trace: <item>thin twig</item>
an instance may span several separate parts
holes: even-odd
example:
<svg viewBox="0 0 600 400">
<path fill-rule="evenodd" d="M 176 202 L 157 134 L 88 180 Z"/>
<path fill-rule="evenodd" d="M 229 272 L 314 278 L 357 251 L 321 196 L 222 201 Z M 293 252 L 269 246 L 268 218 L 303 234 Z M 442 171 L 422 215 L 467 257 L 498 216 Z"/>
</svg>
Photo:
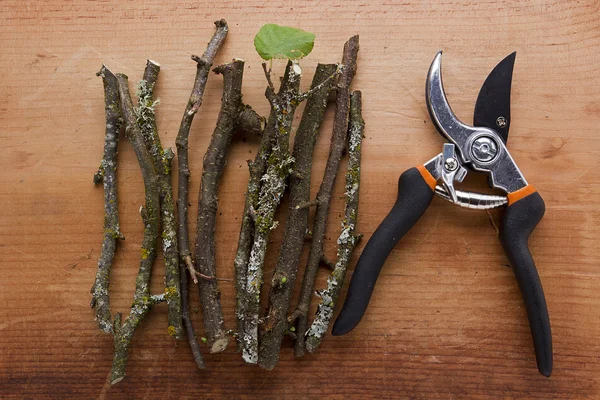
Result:
<svg viewBox="0 0 600 400">
<path fill-rule="evenodd" d="M 217 52 L 227 36 L 228 26 L 224 19 L 215 22 L 216 30 L 205 51 L 201 57 L 193 56 L 197 64 L 197 71 L 193 87 L 185 110 L 182 119 L 176 140 L 178 164 L 178 196 L 177 201 L 178 223 L 178 243 L 180 259 L 180 271 L 182 315 L 189 342 L 197 364 L 202 369 L 204 364 L 194 332 L 192 321 L 189 315 L 189 302 L 187 282 L 187 276 L 181 278 L 181 274 L 186 276 L 185 269 L 194 269 L 190 251 L 188 231 L 188 201 L 189 179 L 190 175 L 188 157 L 188 146 L 190 129 L 194 117 L 201 105 L 203 96 L 210 70 Z M 197 277 L 192 273 L 192 280 L 197 284 Z"/>
<path fill-rule="evenodd" d="M 143 77 L 138 86 L 138 105 L 135 110 L 137 121 L 156 170 L 160 196 L 160 209 L 163 251 L 165 262 L 165 290 L 168 295 L 166 299 L 168 310 L 168 331 L 170 335 L 178 339 L 183 339 L 183 334 L 179 266 L 179 258 L 177 244 L 177 224 L 175 216 L 175 208 L 172 191 L 171 164 L 174 154 L 170 148 L 164 150 L 157 130 L 155 110 L 160 101 L 153 98 L 154 90 L 160 69 L 160 65 L 154 61 L 148 59 Z"/>
<path fill-rule="evenodd" d="M 205 275 L 196 271 L 195 273 L 197 277 L 205 280 L 212 281 L 219 281 L 228 282 L 232 282 L 235 280 L 228 278 L 220 278 L 218 277 Z"/>
<path fill-rule="evenodd" d="M 191 319 L 188 301 L 189 301 L 188 284 L 188 276 L 185 265 L 182 261 L 179 266 L 180 272 L 180 281 L 182 305 L 182 318 L 194 360 L 199 369 L 205 369 L 205 363 L 197 340 L 195 335 L 195 331 Z"/>
<path fill-rule="evenodd" d="M 298 95 L 298 101 L 301 102 L 305 100 L 315 92 L 321 90 L 325 85 L 330 86 L 332 81 L 341 73 L 344 67 L 342 64 L 338 64 L 335 71 L 332 72 L 329 76 L 316 86 L 312 87 L 306 92 L 302 93 Z"/>
<path fill-rule="evenodd" d="M 278 361 L 281 343 L 285 333 L 294 334 L 288 330 L 287 316 L 292 292 L 295 283 L 299 261 L 305 236 L 308 228 L 310 188 L 310 173 L 314 149 L 327 104 L 332 82 L 329 78 L 336 69 L 336 64 L 318 64 L 311 87 L 320 89 L 311 91 L 294 140 L 293 157 L 295 161 L 294 169 L 302 178 L 292 175 L 289 179 L 289 209 L 285 227 L 284 238 L 280 249 L 277 264 L 271 279 L 271 288 L 269 294 L 269 302 L 265 319 L 266 323 L 260 332 L 259 345 L 259 365 L 263 368 L 272 369 Z M 328 84 L 322 85 L 325 80 Z"/>
<path fill-rule="evenodd" d="M 272 82 L 271 77 L 271 71 L 270 67 L 268 70 L 266 62 L 262 62 L 262 66 L 268 86 L 273 93 L 275 92 L 275 88 Z"/>
<path fill-rule="evenodd" d="M 104 153 L 100 166 L 93 179 L 96 185 L 102 183 L 104 191 L 104 207 L 105 213 L 103 238 L 101 252 L 98 263 L 98 269 L 95 281 L 91 289 L 92 298 L 90 307 L 95 308 L 96 318 L 101 330 L 111 334 L 113 330 L 108 288 L 109 288 L 109 275 L 116 248 L 116 239 L 125 239 L 120 230 L 118 207 L 117 184 L 117 174 L 116 176 L 119 134 L 122 121 L 119 102 L 118 84 L 116 76 L 104 64 L 97 75 L 102 77 L 104 89 L 106 122 L 105 134 Z"/>
<path fill-rule="evenodd" d="M 226 38 L 228 31 L 228 25 L 224 19 L 215 22 L 216 30 L 205 51 L 201 57 L 195 56 L 191 57 L 197 64 L 197 72 L 192 91 L 187 105 L 183 115 L 176 141 L 178 164 L 178 197 L 177 201 L 178 217 L 178 231 L 179 251 L 181 260 L 185 263 L 188 268 L 193 267 L 189 243 L 188 230 L 188 201 L 189 179 L 190 173 L 188 159 L 188 144 L 191 125 L 194 117 L 201 105 L 204 92 L 212 64 L 218 50 Z"/>
<path fill-rule="evenodd" d="M 297 338 L 295 342 L 295 357 L 301 357 L 305 352 L 305 335 L 308 329 L 308 313 L 318 268 L 323 255 L 323 245 L 331 196 L 341 158 L 347 142 L 349 112 L 350 104 L 350 85 L 356 71 L 356 64 L 359 47 L 359 36 L 354 36 L 345 43 L 342 63 L 344 67 L 337 84 L 336 110 L 334 118 L 334 123 L 329 155 L 326 165 L 324 176 L 317 197 L 319 201 L 314 218 L 313 233 L 307 266 L 304 274 L 299 301 L 297 306 L 298 310 L 296 322 Z"/>
<path fill-rule="evenodd" d="M 203 169 L 198 203 L 197 226 L 195 249 L 195 257 L 198 276 L 206 278 L 200 280 L 198 284 L 206 337 L 211 353 L 221 352 L 225 349 L 229 341 L 229 336 L 225 328 L 219 290 L 216 277 L 215 242 L 214 237 L 218 204 L 218 190 L 220 182 L 226 163 L 231 141 L 234 135 L 240 126 L 240 114 L 248 112 L 249 108 L 243 104 L 241 91 L 244 68 L 244 60 L 236 59 L 230 63 L 217 67 L 214 71 L 223 75 L 224 80 L 221 108 L 214 132 L 209 146 L 204 156 Z M 254 112 L 256 121 L 260 124 L 261 118 Z"/>
<path fill-rule="evenodd" d="M 355 233 L 358 213 L 360 178 L 361 151 L 364 128 L 364 122 L 362 118 L 362 104 L 360 91 L 351 92 L 351 98 L 348 146 L 348 167 L 346 172 L 345 193 L 346 201 L 344 218 L 341 224 L 341 232 L 338 239 L 337 261 L 334 268 L 327 281 L 327 287 L 318 292 L 321 299 L 318 305 L 316 316 L 306 335 L 306 348 L 309 353 L 313 353 L 319 346 L 329 326 L 345 277 L 350 258 L 360 236 Z"/>
<path fill-rule="evenodd" d="M 247 299 L 244 330 L 241 339 L 243 343 L 243 359 L 249 363 L 258 363 L 258 336 L 260 291 L 263 283 L 263 268 L 270 232 L 279 224 L 274 219 L 275 212 L 280 202 L 286 187 L 286 183 L 294 162 L 289 151 L 289 141 L 295 110 L 298 104 L 297 97 L 301 76 L 301 70 L 296 61 L 291 61 L 283 78 L 288 84 L 282 86 L 285 90 L 280 89 L 272 106 L 275 116 L 275 126 L 274 144 L 267 162 L 266 171 L 261 179 L 261 185 L 256 212 L 256 220 L 254 238 L 247 267 L 246 287 Z"/>
<path fill-rule="evenodd" d="M 323 256 L 320 261 L 323 266 L 333 271 L 335 267 L 336 263 L 331 260 L 325 256 Z"/>
<path fill-rule="evenodd" d="M 294 206 L 295 210 L 299 210 L 315 206 L 319 203 L 319 199 L 315 199 L 311 200 L 306 200 L 302 202 L 301 202 Z M 309 170 L 307 175 L 308 179 L 309 181 L 310 179 L 309 173 L 311 172 Z M 298 168 L 294 169 L 297 170 L 297 169 Z M 298 179 L 297 176 L 296 179 Z"/>
<path fill-rule="evenodd" d="M 139 271 L 136 280 L 136 287 L 132 307 L 129 315 L 121 326 L 121 317 L 118 313 L 114 322 L 114 356 L 110 380 L 113 385 L 124 379 L 129 346 L 135 330 L 154 304 L 166 300 L 168 293 L 152 296 L 149 291 L 152 268 L 156 255 L 156 245 L 160 230 L 160 210 L 159 189 L 156 171 L 154 167 L 152 158 L 147 148 L 137 123 L 135 114 L 129 91 L 127 75 L 117 74 L 118 85 L 121 109 L 126 126 L 126 134 L 133 147 L 141 169 L 145 188 L 145 206 L 140 208 L 144 229 L 144 234 L 141 251 L 141 258 Z"/>
</svg>

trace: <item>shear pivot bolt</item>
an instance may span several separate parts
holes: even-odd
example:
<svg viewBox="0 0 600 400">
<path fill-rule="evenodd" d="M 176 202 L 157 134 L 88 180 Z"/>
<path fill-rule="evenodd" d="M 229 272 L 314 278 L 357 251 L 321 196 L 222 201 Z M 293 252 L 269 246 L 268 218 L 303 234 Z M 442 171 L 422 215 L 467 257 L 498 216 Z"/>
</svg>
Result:
<svg viewBox="0 0 600 400">
<path fill-rule="evenodd" d="M 472 154 L 477 161 L 484 162 L 488 162 L 494 159 L 498 153 L 498 146 L 496 142 L 491 138 L 487 136 L 481 136 L 474 140 L 471 148 Z"/>
<path fill-rule="evenodd" d="M 505 117 L 501 116 L 499 116 L 496 121 L 496 123 L 498 127 L 502 128 L 506 127 L 507 123 L 507 119 Z"/>
<path fill-rule="evenodd" d="M 444 166 L 446 170 L 451 171 L 453 171 L 457 169 L 458 167 L 458 163 L 456 159 L 457 158 L 447 158 L 444 162 Z"/>
</svg>

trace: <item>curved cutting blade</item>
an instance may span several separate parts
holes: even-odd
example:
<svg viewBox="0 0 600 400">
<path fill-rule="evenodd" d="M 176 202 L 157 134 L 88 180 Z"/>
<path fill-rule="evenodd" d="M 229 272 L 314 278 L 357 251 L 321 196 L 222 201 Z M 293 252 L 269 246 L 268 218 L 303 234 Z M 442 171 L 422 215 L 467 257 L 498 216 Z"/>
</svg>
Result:
<svg viewBox="0 0 600 400">
<path fill-rule="evenodd" d="M 477 132 L 477 128 L 469 126 L 459 120 L 452 110 L 448 102 L 445 92 L 442 79 L 442 69 L 441 65 L 442 53 L 441 50 L 435 57 L 431 65 L 427 76 L 426 87 L 426 100 L 427 108 L 434 126 L 443 137 L 456 145 L 456 149 L 461 156 L 464 163 L 468 162 L 468 155 L 463 153 L 463 149 L 470 137 Z"/>
<path fill-rule="evenodd" d="M 505 143 L 507 142 L 510 124 L 510 99 L 512 78 L 516 52 L 513 52 L 501 61 L 490 73 L 486 79 L 479 93 L 476 103 L 474 113 L 474 126 L 478 126 L 487 127 L 496 131 Z"/>
</svg>

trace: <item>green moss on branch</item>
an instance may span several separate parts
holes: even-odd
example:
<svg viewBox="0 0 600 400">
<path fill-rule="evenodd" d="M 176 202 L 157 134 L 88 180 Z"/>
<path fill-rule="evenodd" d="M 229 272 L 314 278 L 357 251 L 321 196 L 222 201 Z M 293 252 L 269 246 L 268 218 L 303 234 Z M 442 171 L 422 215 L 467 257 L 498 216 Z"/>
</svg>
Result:
<svg viewBox="0 0 600 400">
<path fill-rule="evenodd" d="M 238 352 L 243 350 L 243 334 L 245 330 L 246 314 L 246 306 L 248 302 L 247 280 L 248 264 L 254 239 L 256 212 L 261 184 L 261 179 L 266 171 L 268 158 L 271 152 L 276 134 L 276 110 L 272 107 L 270 115 L 263 133 L 257 153 L 254 160 L 248 162 L 250 174 L 246 192 L 246 196 L 236 254 L 234 262 L 236 293 L 236 316 L 238 337 Z M 287 77 L 292 64 L 288 63 L 280 88 L 280 93 L 288 92 L 290 84 Z M 266 98 L 273 98 L 275 94 L 270 84 L 266 90 Z M 265 67 L 265 72 L 270 82 L 269 74 Z"/>
<path fill-rule="evenodd" d="M 177 244 L 177 224 L 175 216 L 175 206 L 172 192 L 171 163 L 174 155 L 171 149 L 164 149 L 157 130 L 155 110 L 160 101 L 154 98 L 154 90 L 160 69 L 160 65 L 154 61 L 148 59 L 143 78 L 139 84 L 137 93 L 138 99 L 138 105 L 135 111 L 138 124 L 147 147 L 151 155 L 157 175 L 160 199 L 160 209 L 163 251 L 165 262 L 165 277 L 166 299 L 168 310 L 168 333 L 178 339 L 182 339 L 183 335 L 179 267 L 179 258 Z"/>
<path fill-rule="evenodd" d="M 241 335 L 243 359 L 249 363 L 258 363 L 258 333 L 260 292 L 263 281 L 263 266 L 270 232 L 278 225 L 274 219 L 275 212 L 285 191 L 287 179 L 293 167 L 293 159 L 289 151 L 289 142 L 293 119 L 298 102 L 301 70 L 297 62 L 292 61 L 288 63 L 281 87 L 276 96 L 269 90 L 268 95 L 274 117 L 274 132 L 272 136 L 273 145 L 265 163 L 266 171 L 260 179 L 260 188 L 256 202 L 252 205 L 255 217 L 254 235 L 246 270 L 244 324 L 243 331 Z"/>
<path fill-rule="evenodd" d="M 160 201 L 158 179 L 151 155 L 147 148 L 136 118 L 135 112 L 129 91 L 127 75 L 117 74 L 120 104 L 126 128 L 126 135 L 133 147 L 142 173 L 145 191 L 145 206 L 140 208 L 144 229 L 141 261 L 136 281 L 136 285 L 132 307 L 129 315 L 121 326 L 121 315 L 117 314 L 114 324 L 114 356 L 110 379 L 111 384 L 116 384 L 124 378 L 128 355 L 129 346 L 135 330 L 154 304 L 165 300 L 165 294 L 154 296 L 150 295 L 149 288 L 153 264 L 156 257 L 156 245 L 160 231 Z"/>
</svg>

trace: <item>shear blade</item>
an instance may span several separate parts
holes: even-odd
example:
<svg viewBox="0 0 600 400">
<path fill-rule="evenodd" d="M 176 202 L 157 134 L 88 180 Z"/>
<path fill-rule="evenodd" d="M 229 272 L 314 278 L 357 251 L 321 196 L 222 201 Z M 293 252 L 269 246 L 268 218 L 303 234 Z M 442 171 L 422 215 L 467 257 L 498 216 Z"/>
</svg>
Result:
<svg viewBox="0 0 600 400">
<path fill-rule="evenodd" d="M 474 113 L 474 126 L 486 127 L 495 130 L 506 144 L 510 125 L 510 99 L 512 78 L 516 52 L 513 52 L 501 61 L 489 74 L 480 90 L 476 103 Z"/>
</svg>

